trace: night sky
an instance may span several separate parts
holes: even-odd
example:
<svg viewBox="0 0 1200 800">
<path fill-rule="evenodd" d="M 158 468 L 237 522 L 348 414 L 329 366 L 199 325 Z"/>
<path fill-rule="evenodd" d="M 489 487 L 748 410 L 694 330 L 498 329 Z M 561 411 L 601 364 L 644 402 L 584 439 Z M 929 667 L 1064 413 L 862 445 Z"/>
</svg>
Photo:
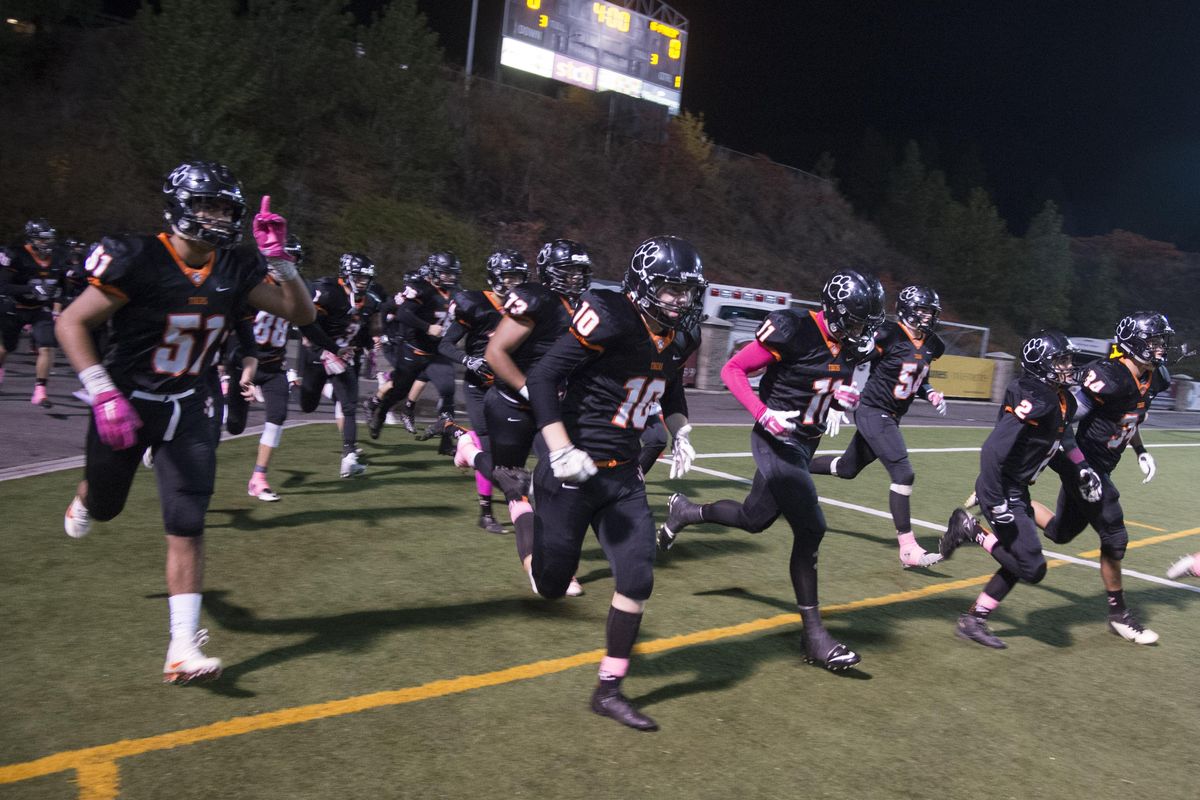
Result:
<svg viewBox="0 0 1200 800">
<path fill-rule="evenodd" d="M 683 108 L 704 114 L 707 129 L 719 144 L 807 169 L 828 149 L 842 165 L 855 154 L 868 127 L 899 145 L 909 139 L 936 146 L 938 165 L 953 171 L 972 152 L 985 167 L 987 185 L 1017 234 L 1046 198 L 1056 199 L 1066 212 L 1068 233 L 1091 236 L 1119 227 L 1200 251 L 1200 5 L 1188 2 L 987 2 L 983 0 L 753 0 L 674 0 L 669 4 L 690 19 Z M 464 64 L 471 0 L 419 0 L 452 61 Z M 476 72 L 494 74 L 502 0 L 481 0 Z"/>
</svg>

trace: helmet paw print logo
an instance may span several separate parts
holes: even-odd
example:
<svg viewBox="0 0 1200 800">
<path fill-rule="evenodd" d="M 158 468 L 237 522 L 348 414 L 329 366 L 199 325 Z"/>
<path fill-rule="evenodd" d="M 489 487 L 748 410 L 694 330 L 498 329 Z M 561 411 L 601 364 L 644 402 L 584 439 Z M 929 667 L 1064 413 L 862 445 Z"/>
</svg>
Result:
<svg viewBox="0 0 1200 800">
<path fill-rule="evenodd" d="M 659 261 L 660 246 L 657 241 L 649 241 L 642 244 L 635 252 L 631 260 L 631 265 L 635 270 L 643 275 Z"/>
<path fill-rule="evenodd" d="M 1026 342 L 1023 351 L 1023 358 L 1028 363 L 1035 363 L 1041 361 L 1046 355 L 1047 345 L 1044 339 L 1039 337 L 1031 339 Z"/>
<path fill-rule="evenodd" d="M 829 281 L 825 288 L 825 293 L 831 300 L 840 302 L 849 299 L 853 292 L 853 281 L 850 276 L 843 274 L 836 274 Z"/>
</svg>

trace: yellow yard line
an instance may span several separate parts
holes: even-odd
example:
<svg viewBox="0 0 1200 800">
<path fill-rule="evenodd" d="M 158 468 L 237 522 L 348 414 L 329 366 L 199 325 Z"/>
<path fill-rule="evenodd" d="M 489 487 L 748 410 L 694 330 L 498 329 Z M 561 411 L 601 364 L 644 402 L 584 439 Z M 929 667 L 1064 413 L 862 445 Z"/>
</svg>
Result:
<svg viewBox="0 0 1200 800">
<path fill-rule="evenodd" d="M 1126 519 L 1124 524 L 1131 526 L 1162 532 L 1166 532 L 1166 529 Z"/>
</svg>

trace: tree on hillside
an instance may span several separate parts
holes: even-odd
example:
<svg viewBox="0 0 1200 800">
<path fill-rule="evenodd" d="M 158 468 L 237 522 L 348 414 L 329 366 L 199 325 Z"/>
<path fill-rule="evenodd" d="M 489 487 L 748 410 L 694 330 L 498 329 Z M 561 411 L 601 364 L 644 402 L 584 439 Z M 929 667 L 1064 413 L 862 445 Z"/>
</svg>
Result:
<svg viewBox="0 0 1200 800">
<path fill-rule="evenodd" d="M 985 190 L 977 188 L 970 192 L 965 204 L 951 203 L 944 225 L 937 233 L 931 260 L 941 293 L 952 301 L 954 309 L 963 320 L 979 324 L 987 324 L 1008 311 L 1012 298 L 1019 297 L 1023 289 L 1020 279 L 1014 280 L 1014 266 L 1018 261 L 1016 248 L 1004 221 Z"/>
<path fill-rule="evenodd" d="M 1024 298 L 1023 302 L 1016 303 L 1013 310 L 1019 315 L 1021 323 L 1029 330 L 1051 327 L 1061 328 L 1067 324 L 1070 311 L 1070 294 L 1073 276 L 1073 262 L 1070 250 L 1070 239 L 1062 230 L 1063 219 L 1054 203 L 1048 200 L 1042 209 L 1032 220 L 1023 240 L 1022 288 L 1014 299 Z"/>
</svg>

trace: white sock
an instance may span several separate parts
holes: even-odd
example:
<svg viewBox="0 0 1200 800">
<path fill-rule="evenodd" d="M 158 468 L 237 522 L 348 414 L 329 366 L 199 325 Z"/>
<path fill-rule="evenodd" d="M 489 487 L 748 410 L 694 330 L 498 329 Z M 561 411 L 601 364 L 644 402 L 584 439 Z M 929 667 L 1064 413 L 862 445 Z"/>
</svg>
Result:
<svg viewBox="0 0 1200 800">
<path fill-rule="evenodd" d="M 198 593 L 175 594 L 168 597 L 170 616 L 170 633 L 172 641 L 191 641 L 199 627 L 199 622 L 202 596 Z"/>
</svg>

